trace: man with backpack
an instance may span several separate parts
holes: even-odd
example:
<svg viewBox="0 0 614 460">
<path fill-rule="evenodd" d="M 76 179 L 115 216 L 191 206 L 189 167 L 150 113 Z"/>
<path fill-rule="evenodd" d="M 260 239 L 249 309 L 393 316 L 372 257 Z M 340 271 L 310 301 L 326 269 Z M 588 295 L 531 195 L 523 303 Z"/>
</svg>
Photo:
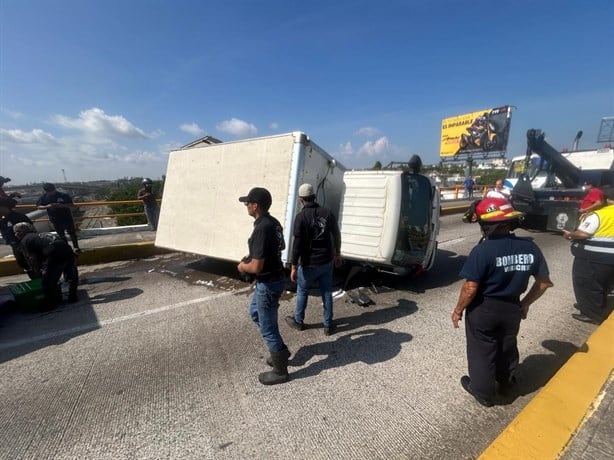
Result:
<svg viewBox="0 0 614 460">
<path fill-rule="evenodd" d="M 294 226 L 294 239 L 292 256 L 291 281 L 297 282 L 297 302 L 294 316 L 286 316 L 286 321 L 289 326 L 297 330 L 304 330 L 304 318 L 308 300 L 309 289 L 317 282 L 322 296 L 324 313 L 323 322 L 325 336 L 334 333 L 333 314 L 332 285 L 333 279 L 333 267 L 340 267 L 341 261 L 340 251 L 341 247 L 341 236 L 336 218 L 329 209 L 320 206 L 316 201 L 316 194 L 311 184 L 302 184 L 299 189 L 299 199 L 303 207 L 300 213 L 295 217 Z"/>
</svg>

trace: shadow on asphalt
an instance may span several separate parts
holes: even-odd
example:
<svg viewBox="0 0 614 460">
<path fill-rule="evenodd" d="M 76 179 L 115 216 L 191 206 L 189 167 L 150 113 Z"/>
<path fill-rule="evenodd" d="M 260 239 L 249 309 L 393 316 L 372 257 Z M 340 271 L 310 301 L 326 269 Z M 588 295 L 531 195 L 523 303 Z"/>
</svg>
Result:
<svg viewBox="0 0 614 460">
<path fill-rule="evenodd" d="M 63 344 L 71 339 L 101 328 L 93 307 L 94 304 L 98 304 L 123 300 L 140 295 L 143 291 L 137 288 L 129 288 L 94 296 L 90 298 L 85 290 L 78 289 L 79 302 L 73 304 L 65 303 L 50 311 L 26 311 L 20 310 L 15 306 L 2 315 L 0 326 L 0 363 L 5 362 L 49 346 Z M 83 278 L 83 284 L 88 284 L 118 281 L 117 277 L 90 280 Z M 131 278 L 122 276 L 122 281 Z M 68 295 L 65 288 L 64 299 Z"/>
<path fill-rule="evenodd" d="M 575 345 L 569 342 L 556 340 L 546 340 L 541 343 L 543 347 L 553 352 L 552 354 L 539 354 L 531 355 L 526 358 L 518 365 L 517 372 L 518 383 L 511 394 L 507 397 L 503 399 L 502 404 L 512 404 L 517 397 L 528 395 L 535 392 L 544 386 L 570 358 L 574 353 L 579 352 L 585 353 L 589 350 L 586 344 L 579 348 Z"/>
<path fill-rule="evenodd" d="M 357 315 L 335 319 L 337 340 L 307 345 L 300 348 L 293 356 L 288 365 L 294 367 L 303 366 L 315 357 L 320 357 L 316 361 L 301 369 L 291 373 L 293 379 L 305 378 L 317 375 L 324 370 L 343 366 L 357 362 L 372 364 L 383 362 L 394 358 L 401 350 L 402 343 L 410 341 L 412 336 L 406 333 L 395 332 L 382 328 L 373 328 L 353 332 L 349 332 L 362 327 L 382 325 L 411 314 L 418 310 L 415 302 L 400 298 L 397 305 L 376 310 L 371 310 Z"/>
<path fill-rule="evenodd" d="M 305 367 L 291 373 L 291 378 L 295 380 L 314 376 L 325 370 L 344 366 L 358 362 L 373 364 L 384 362 L 393 358 L 400 352 L 402 343 L 412 340 L 411 334 L 394 332 L 381 328 L 358 331 L 341 336 L 334 341 L 318 343 L 301 347 L 289 362 L 289 366 L 294 367 L 303 366 L 314 357 L 322 357 Z"/>
</svg>

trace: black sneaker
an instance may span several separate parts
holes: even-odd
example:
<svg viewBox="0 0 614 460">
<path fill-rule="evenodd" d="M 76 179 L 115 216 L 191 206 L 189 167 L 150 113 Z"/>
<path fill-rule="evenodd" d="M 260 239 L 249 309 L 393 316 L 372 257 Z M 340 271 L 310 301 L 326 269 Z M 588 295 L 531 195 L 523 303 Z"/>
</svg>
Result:
<svg viewBox="0 0 614 460">
<path fill-rule="evenodd" d="M 598 325 L 601 323 L 597 320 L 582 313 L 572 313 L 571 316 L 575 319 L 582 322 Z"/>
<path fill-rule="evenodd" d="M 460 382 L 463 388 L 476 399 L 476 401 L 485 407 L 491 407 L 495 404 L 493 402 L 482 398 L 476 395 L 473 391 L 471 387 L 471 381 L 469 376 L 464 376 L 460 378 Z"/>
<path fill-rule="evenodd" d="M 285 319 L 286 323 L 292 328 L 296 330 L 302 331 L 306 328 L 305 327 L 303 323 L 298 323 L 296 322 L 294 317 L 292 316 L 286 316 Z"/>
<path fill-rule="evenodd" d="M 325 327 L 323 328 L 324 335 L 329 336 L 335 333 L 335 326 L 333 325 L 329 325 L 331 326 Z"/>
</svg>

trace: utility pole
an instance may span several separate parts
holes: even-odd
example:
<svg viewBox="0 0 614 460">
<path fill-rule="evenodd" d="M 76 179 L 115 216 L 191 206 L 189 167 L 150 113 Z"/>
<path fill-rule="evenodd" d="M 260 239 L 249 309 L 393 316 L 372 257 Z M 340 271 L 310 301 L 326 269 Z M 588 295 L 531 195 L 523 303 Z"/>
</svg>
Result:
<svg viewBox="0 0 614 460">
<path fill-rule="evenodd" d="M 67 182 L 66 173 L 65 175 L 65 171 L 63 168 L 61 169 L 63 176 L 64 181 L 65 183 Z"/>
</svg>

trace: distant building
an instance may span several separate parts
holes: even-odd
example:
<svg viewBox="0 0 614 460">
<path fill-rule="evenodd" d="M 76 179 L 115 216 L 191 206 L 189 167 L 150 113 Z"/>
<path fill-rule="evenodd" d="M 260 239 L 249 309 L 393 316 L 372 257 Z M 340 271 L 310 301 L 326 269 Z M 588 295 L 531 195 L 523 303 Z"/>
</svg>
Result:
<svg viewBox="0 0 614 460">
<path fill-rule="evenodd" d="M 205 136 L 200 138 L 196 140 L 181 147 L 180 149 L 187 149 L 204 146 L 205 145 L 210 145 L 222 143 L 223 141 L 220 140 L 212 136 L 208 135 Z"/>
</svg>

